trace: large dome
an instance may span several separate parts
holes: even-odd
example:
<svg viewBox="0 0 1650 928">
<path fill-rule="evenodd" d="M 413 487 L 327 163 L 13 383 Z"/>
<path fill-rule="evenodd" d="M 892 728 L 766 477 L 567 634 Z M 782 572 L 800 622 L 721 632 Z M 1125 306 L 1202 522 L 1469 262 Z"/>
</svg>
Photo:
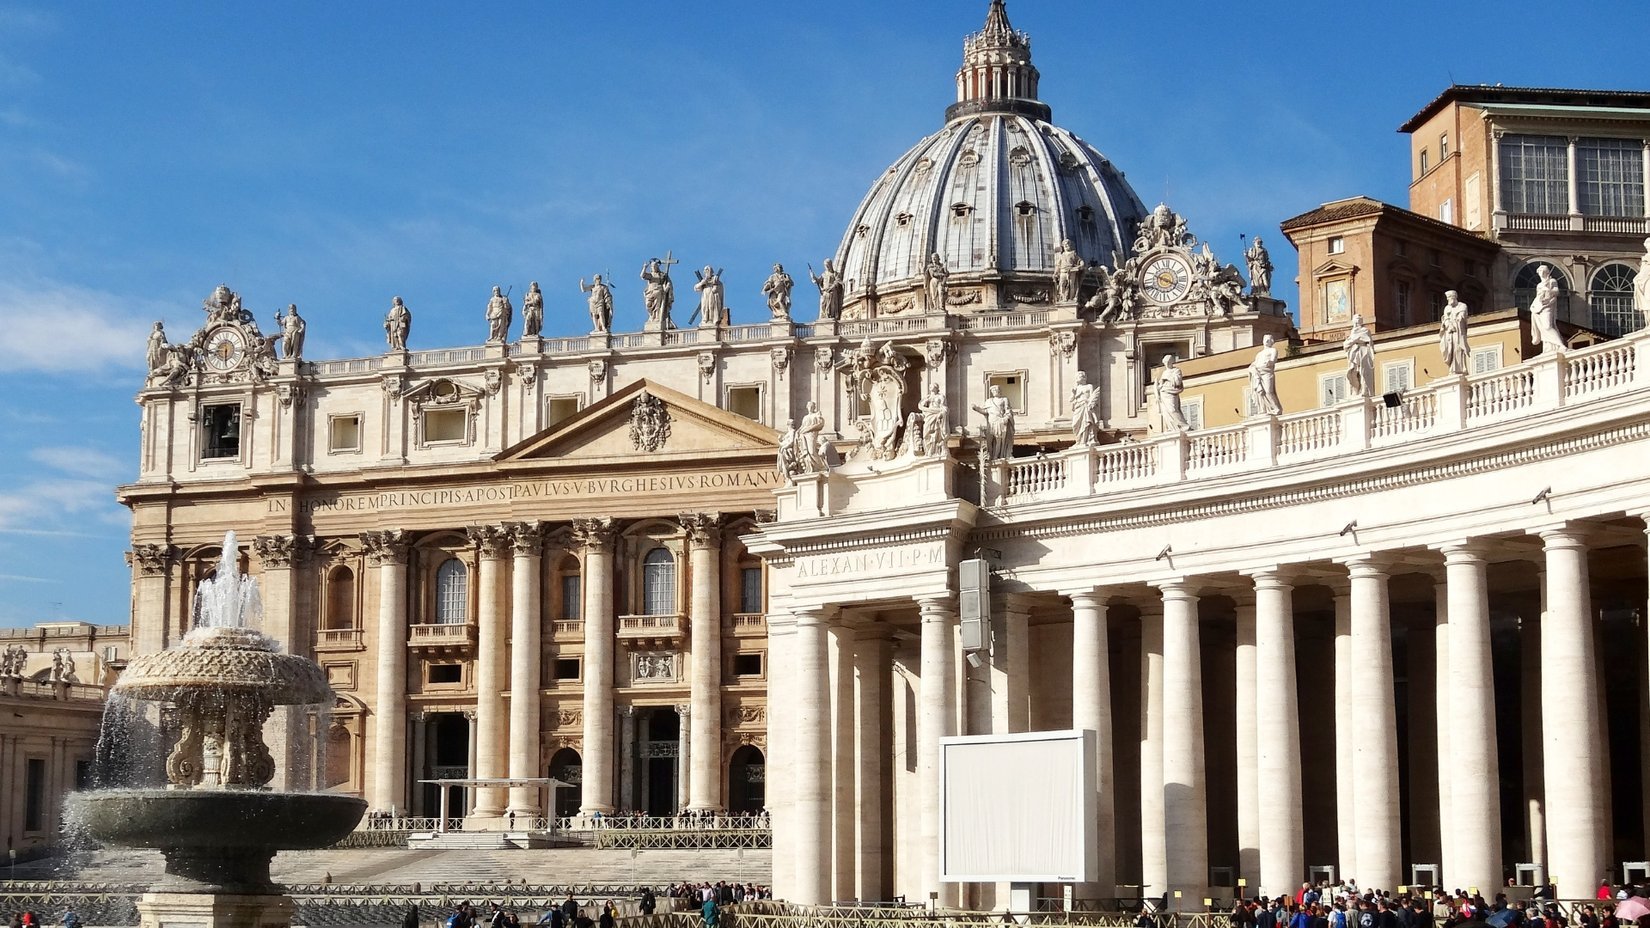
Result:
<svg viewBox="0 0 1650 928">
<path fill-rule="evenodd" d="M 921 301 L 901 297 L 921 287 L 925 262 L 937 252 L 956 283 L 988 283 L 974 305 L 959 310 L 992 308 L 992 304 L 1046 302 L 1058 247 L 1067 239 L 1086 262 L 1114 266 L 1128 256 L 1138 222 L 1148 213 L 1123 176 L 1102 153 L 1072 133 L 1048 122 L 1049 108 L 1036 98 L 1037 72 L 1031 64 L 1029 38 L 1010 27 L 1002 0 L 993 0 L 984 30 L 965 39 L 965 62 L 957 77 L 958 98 L 941 130 L 916 144 L 877 179 L 857 210 L 837 249 L 836 259 L 845 284 L 846 317 L 899 313 Z M 1023 281 L 1018 291 L 1002 285 Z"/>
</svg>

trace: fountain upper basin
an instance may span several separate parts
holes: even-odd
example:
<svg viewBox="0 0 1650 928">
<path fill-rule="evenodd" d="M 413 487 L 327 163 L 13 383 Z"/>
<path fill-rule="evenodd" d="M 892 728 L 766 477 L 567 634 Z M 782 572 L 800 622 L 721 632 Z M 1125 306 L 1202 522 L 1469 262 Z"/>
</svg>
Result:
<svg viewBox="0 0 1650 928">
<path fill-rule="evenodd" d="M 280 793 L 250 790 L 193 789 L 120 789 L 77 794 L 70 799 L 73 818 L 96 840 L 111 845 L 157 848 L 248 848 L 282 850 L 312 849 L 330 846 L 350 834 L 364 814 L 368 803 L 358 797 L 326 793 Z"/>
</svg>

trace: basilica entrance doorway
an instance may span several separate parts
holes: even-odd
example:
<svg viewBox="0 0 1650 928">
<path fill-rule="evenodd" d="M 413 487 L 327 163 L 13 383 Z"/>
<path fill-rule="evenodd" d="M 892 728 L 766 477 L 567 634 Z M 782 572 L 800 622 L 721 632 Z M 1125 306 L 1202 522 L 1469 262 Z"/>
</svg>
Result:
<svg viewBox="0 0 1650 928">
<path fill-rule="evenodd" d="M 681 727 L 679 715 L 673 707 L 656 707 L 642 710 L 643 716 L 639 731 L 638 751 L 642 775 L 641 808 L 648 816 L 672 816 L 679 810 L 680 758 Z"/>
</svg>

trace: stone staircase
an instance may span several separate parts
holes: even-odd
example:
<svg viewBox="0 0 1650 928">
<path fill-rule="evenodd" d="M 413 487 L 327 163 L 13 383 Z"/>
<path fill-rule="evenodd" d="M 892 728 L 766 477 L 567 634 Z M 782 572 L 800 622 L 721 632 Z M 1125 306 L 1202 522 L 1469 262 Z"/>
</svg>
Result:
<svg viewBox="0 0 1650 928">
<path fill-rule="evenodd" d="M 771 849 L 665 849 L 641 850 L 580 848 L 539 849 L 460 848 L 456 849 L 334 849 L 280 853 L 271 867 L 275 880 L 287 884 L 422 884 L 500 884 L 505 883 L 601 885 L 640 884 L 659 885 L 686 880 L 767 883 L 771 882 Z M 158 851 L 106 850 L 18 864 L 15 879 L 145 883 L 153 880 L 163 865 Z"/>
</svg>

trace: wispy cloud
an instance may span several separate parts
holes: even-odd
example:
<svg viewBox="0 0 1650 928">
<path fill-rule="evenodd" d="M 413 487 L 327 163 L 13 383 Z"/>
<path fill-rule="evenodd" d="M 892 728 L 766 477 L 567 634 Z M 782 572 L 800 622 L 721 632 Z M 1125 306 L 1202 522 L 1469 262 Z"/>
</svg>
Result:
<svg viewBox="0 0 1650 928">
<path fill-rule="evenodd" d="M 114 505 L 110 484 L 100 480 L 73 478 L 47 478 L 22 482 L 0 493 L 0 531 L 17 530 L 23 527 L 55 524 L 66 518 L 95 518 L 101 523 Z"/>
<path fill-rule="evenodd" d="M 147 303 L 96 289 L 69 284 L 0 282 L 0 374 L 22 372 L 57 374 L 105 372 L 112 368 L 133 369 L 142 366 L 148 327 L 141 319 Z"/>
<path fill-rule="evenodd" d="M 0 573 L 0 582 L 38 583 L 45 584 L 55 584 L 63 582 L 59 579 Z"/>
<path fill-rule="evenodd" d="M 32 449 L 28 455 L 31 460 L 56 470 L 83 477 L 112 479 L 117 478 L 129 468 L 129 462 L 103 450 L 87 447 L 63 446 L 49 446 Z"/>
</svg>

